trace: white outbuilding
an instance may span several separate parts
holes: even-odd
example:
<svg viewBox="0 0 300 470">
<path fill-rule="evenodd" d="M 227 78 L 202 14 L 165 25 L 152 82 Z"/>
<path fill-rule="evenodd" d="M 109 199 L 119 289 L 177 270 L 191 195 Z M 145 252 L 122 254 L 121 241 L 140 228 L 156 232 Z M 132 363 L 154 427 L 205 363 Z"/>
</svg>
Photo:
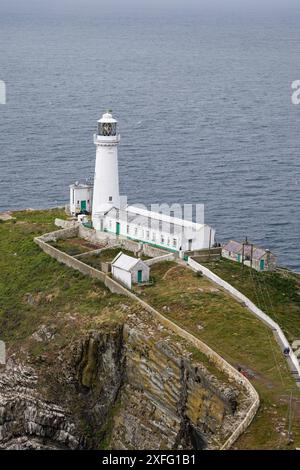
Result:
<svg viewBox="0 0 300 470">
<path fill-rule="evenodd" d="M 77 183 L 70 185 L 70 213 L 74 216 L 82 212 L 86 212 L 91 213 L 92 209 L 93 186 L 87 183 L 83 184 Z"/>
<path fill-rule="evenodd" d="M 118 235 L 141 242 L 150 244 L 159 248 L 165 249 L 176 252 L 208 249 L 214 246 L 215 238 L 215 230 L 206 224 L 195 223 L 191 221 L 148 210 L 135 206 L 128 206 L 121 210 L 114 208 L 110 209 L 105 215 L 103 225 L 104 231 Z"/>
<path fill-rule="evenodd" d="M 149 282 L 150 268 L 143 260 L 129 256 L 121 252 L 114 258 L 111 264 L 111 270 L 113 278 L 119 281 L 131 290 L 132 284 L 141 284 Z"/>
</svg>

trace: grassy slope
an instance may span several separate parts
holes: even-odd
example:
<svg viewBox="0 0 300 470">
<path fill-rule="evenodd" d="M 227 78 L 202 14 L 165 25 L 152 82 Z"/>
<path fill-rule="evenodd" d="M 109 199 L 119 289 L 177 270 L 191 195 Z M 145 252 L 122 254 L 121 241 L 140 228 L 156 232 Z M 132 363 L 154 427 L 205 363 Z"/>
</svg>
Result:
<svg viewBox="0 0 300 470">
<path fill-rule="evenodd" d="M 296 445 L 300 446 L 300 431 L 299 427 L 300 419 L 300 394 L 290 374 L 282 354 L 269 329 L 251 314 L 241 305 L 224 292 L 218 289 L 206 279 L 198 276 L 188 269 L 170 262 L 156 264 L 152 269 L 151 274 L 156 281 L 154 286 L 139 288 L 140 295 L 167 316 L 203 340 L 235 366 L 239 365 L 248 370 L 250 379 L 260 394 L 262 405 L 258 414 L 249 430 L 238 442 L 236 448 L 287 448 L 287 435 L 280 434 L 286 432 L 287 425 L 285 420 L 287 415 L 289 391 L 293 389 L 295 414 L 293 424 L 293 431 Z"/>
<path fill-rule="evenodd" d="M 57 353 L 57 348 L 63 348 L 82 330 L 98 325 L 102 327 L 111 322 L 119 322 L 124 316 L 120 304 L 130 300 L 111 294 L 97 281 L 88 278 L 75 271 L 57 263 L 41 251 L 32 241 L 34 236 L 56 229 L 53 224 L 54 217 L 64 217 L 63 211 L 54 210 L 50 211 L 25 211 L 16 213 L 16 221 L 0 222 L 0 337 L 5 340 L 12 351 L 23 354 L 24 350 L 35 360 L 45 354 Z M 286 426 L 283 421 L 287 413 L 288 390 L 294 389 L 294 397 L 299 397 L 277 346 L 268 330 L 242 307 L 222 292 L 211 290 L 212 285 L 208 281 L 198 277 L 191 272 L 177 267 L 169 271 L 172 263 L 162 263 L 152 268 L 152 274 L 158 282 L 154 286 L 142 289 L 141 294 L 165 314 L 204 340 L 233 364 L 239 364 L 252 370 L 256 375 L 251 379 L 262 397 L 262 408 L 250 429 L 239 441 L 238 448 L 286 448 L 286 438 L 275 429 L 281 426 L 283 431 Z M 31 340 L 31 335 L 41 324 L 54 325 L 58 333 L 45 351 L 42 344 Z M 295 414 L 293 430 L 296 444 L 300 446 L 299 433 L 299 415 Z M 165 280 L 161 280 L 167 270 L 169 272 Z M 204 328 L 198 330 L 198 324 Z"/>
<path fill-rule="evenodd" d="M 220 262 L 215 262 L 207 263 L 206 266 L 222 278 L 229 282 L 243 293 L 279 324 L 290 341 L 300 338 L 300 276 L 281 271 L 271 272 L 257 272 L 247 267 L 242 268 L 242 265 L 223 258 Z"/>
<path fill-rule="evenodd" d="M 55 369 L 57 355 L 65 350 L 64 356 L 68 356 L 69 344 L 91 329 L 98 328 L 112 330 L 113 325 L 123 321 L 126 314 L 141 309 L 126 297 L 112 294 L 98 281 L 82 275 L 78 272 L 59 263 L 44 253 L 33 241 L 34 237 L 57 229 L 53 223 L 55 217 L 64 218 L 64 212 L 59 210 L 47 211 L 22 211 L 14 213 L 16 220 L 0 223 L 0 338 L 6 341 L 9 356 L 13 354 L 22 361 L 33 364 L 36 370 L 39 370 L 39 388 L 44 397 L 54 401 L 58 393 L 55 375 L 60 372 Z M 55 338 L 45 343 L 36 341 L 32 336 L 42 325 L 54 330 Z M 191 348 L 194 359 L 204 363 L 211 372 L 224 379 L 223 374 L 214 368 L 200 352 Z M 82 424 L 86 433 L 91 432 L 85 420 Z M 110 258 L 116 254 L 114 250 L 108 250 L 106 255 Z M 78 403 L 74 402 L 74 407 L 78 408 Z M 177 337 L 178 342 L 183 341 Z M 106 443 L 100 445 L 105 447 Z"/>
<path fill-rule="evenodd" d="M 51 342 L 51 348 L 62 347 L 78 334 L 81 328 L 85 329 L 102 322 L 119 322 L 124 316 L 119 306 L 125 300 L 121 297 L 110 293 L 102 284 L 58 263 L 42 252 L 37 245 L 33 243 L 33 236 L 57 229 L 53 224 L 54 217 L 64 217 L 63 211 L 57 210 L 50 211 L 25 211 L 15 213 L 16 221 L 0 222 L 0 337 L 6 341 L 8 346 L 17 351 L 19 342 L 24 349 L 26 342 L 31 355 L 38 355 L 44 352 L 41 343 L 31 342 L 30 336 L 41 325 L 55 325 L 55 329 L 59 332 L 56 340 Z"/>
</svg>

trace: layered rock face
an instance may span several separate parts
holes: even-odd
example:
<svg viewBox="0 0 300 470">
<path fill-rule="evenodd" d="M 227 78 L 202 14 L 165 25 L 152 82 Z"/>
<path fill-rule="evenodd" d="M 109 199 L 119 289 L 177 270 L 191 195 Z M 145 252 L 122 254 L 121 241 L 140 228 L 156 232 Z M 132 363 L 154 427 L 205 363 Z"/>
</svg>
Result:
<svg viewBox="0 0 300 470">
<path fill-rule="evenodd" d="M 248 402 L 242 391 L 228 381 L 220 374 L 211 372 L 201 361 L 194 359 L 194 351 L 189 350 L 189 345 L 151 318 L 149 313 L 139 311 L 129 314 L 125 324 L 91 330 L 82 335 L 62 353 L 57 354 L 55 362 L 37 371 L 32 366 L 16 364 L 10 361 L 0 376 L 0 449 L 17 448 L 68 448 L 72 449 L 93 448 L 135 449 L 218 448 L 231 433 L 247 409 Z"/>
<path fill-rule="evenodd" d="M 0 378 L 0 449 L 40 449 L 44 448 L 59 449 L 74 449 L 81 448 L 82 444 L 80 437 L 76 435 L 76 431 L 74 423 L 70 415 L 66 410 L 54 403 L 48 403 L 41 399 L 37 391 L 37 376 L 32 368 L 24 366 L 17 366 L 9 361 L 6 367 L 5 373 L 1 373 Z"/>
<path fill-rule="evenodd" d="M 151 319 L 147 313 L 131 316 L 124 328 L 124 346 L 126 358 L 126 369 L 125 382 L 120 394 L 121 405 L 115 419 L 115 424 L 112 435 L 111 446 L 116 449 L 135 449 L 218 448 L 228 434 L 232 432 L 236 422 L 235 415 L 243 416 L 244 411 L 243 394 L 235 387 L 222 382 L 214 376 L 199 362 L 195 363 L 184 341 Z"/>
</svg>

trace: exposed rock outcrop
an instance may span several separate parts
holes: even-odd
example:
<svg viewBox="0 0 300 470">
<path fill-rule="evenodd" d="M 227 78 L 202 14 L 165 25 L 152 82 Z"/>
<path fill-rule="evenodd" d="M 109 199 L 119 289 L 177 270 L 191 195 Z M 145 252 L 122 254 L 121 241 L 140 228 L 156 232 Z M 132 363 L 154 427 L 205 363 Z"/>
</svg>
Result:
<svg viewBox="0 0 300 470">
<path fill-rule="evenodd" d="M 210 373 L 204 365 L 193 360 L 192 354 L 187 348 L 187 344 L 160 325 L 156 324 L 148 315 L 140 313 L 129 318 L 124 328 L 124 344 L 126 360 L 126 369 L 125 384 L 121 391 L 121 405 L 116 416 L 111 444 L 113 448 L 163 449 L 186 448 L 218 448 L 232 430 L 236 422 L 235 414 L 241 418 L 245 410 L 243 393 L 231 384 L 225 383 Z"/>
<path fill-rule="evenodd" d="M 56 404 L 47 402 L 40 397 L 37 391 L 37 376 L 32 368 L 14 364 L 10 360 L 6 366 L 5 373 L 1 373 L 0 378 L 0 449 L 14 449 L 65 448 L 77 449 L 82 447 L 84 441 L 78 437 L 71 415 L 63 408 Z"/>
<path fill-rule="evenodd" d="M 243 391 L 228 381 L 226 377 L 195 356 L 187 343 L 152 319 L 149 313 L 130 310 L 125 324 L 113 324 L 78 333 L 78 338 L 52 359 L 38 367 L 9 361 L 5 369 L 0 375 L 0 449 L 51 448 L 68 448 L 73 449 L 106 447 L 118 449 L 133 449 L 218 448 L 230 434 L 247 409 L 248 403 Z M 50 341 L 47 328 L 43 326 L 32 337 L 36 342 Z"/>
</svg>

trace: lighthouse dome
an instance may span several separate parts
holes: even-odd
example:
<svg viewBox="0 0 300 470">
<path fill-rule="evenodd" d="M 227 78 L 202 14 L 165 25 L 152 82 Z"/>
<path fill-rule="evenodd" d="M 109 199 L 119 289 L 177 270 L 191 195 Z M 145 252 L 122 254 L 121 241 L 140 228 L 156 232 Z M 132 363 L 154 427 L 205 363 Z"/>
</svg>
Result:
<svg viewBox="0 0 300 470">
<path fill-rule="evenodd" d="M 98 134 L 99 136 L 108 137 L 113 137 L 117 135 L 117 120 L 114 119 L 110 111 L 104 113 L 101 119 L 98 120 Z"/>
<path fill-rule="evenodd" d="M 112 112 L 107 112 L 103 114 L 101 119 L 99 119 L 98 123 L 117 123 L 117 120 L 114 119 L 111 113 Z"/>
</svg>

